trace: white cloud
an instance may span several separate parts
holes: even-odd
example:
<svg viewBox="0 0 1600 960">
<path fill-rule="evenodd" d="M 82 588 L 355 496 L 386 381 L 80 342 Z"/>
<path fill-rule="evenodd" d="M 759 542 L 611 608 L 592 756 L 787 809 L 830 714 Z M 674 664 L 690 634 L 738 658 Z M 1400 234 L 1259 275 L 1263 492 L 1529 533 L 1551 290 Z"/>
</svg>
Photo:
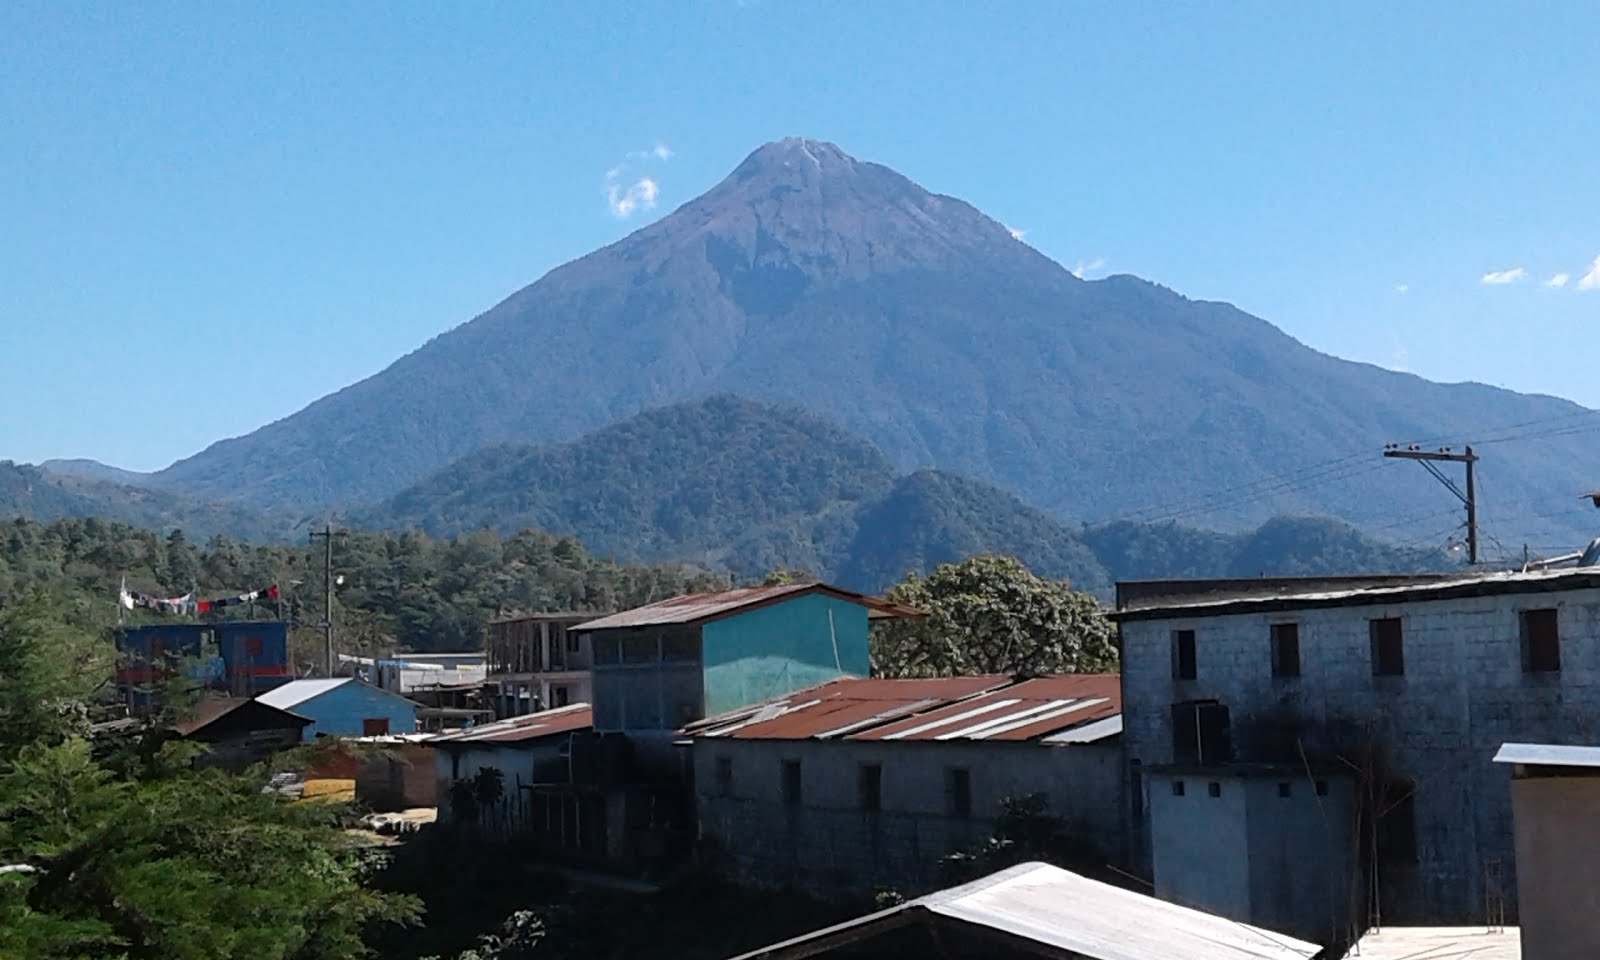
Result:
<svg viewBox="0 0 1600 960">
<path fill-rule="evenodd" d="M 1577 282 L 1577 288 L 1583 290 L 1600 289 L 1600 256 L 1597 256 Z"/>
<path fill-rule="evenodd" d="M 1570 274 L 1566 272 L 1558 272 L 1549 277 L 1545 282 L 1546 286 L 1558 288 L 1564 287 L 1570 279 Z"/>
<path fill-rule="evenodd" d="M 610 213 L 617 218 L 625 219 L 640 211 L 654 208 L 659 194 L 659 181 L 651 176 L 633 176 L 630 169 L 668 160 L 675 154 L 664 141 L 659 141 L 649 150 L 629 151 L 622 162 L 607 170 L 604 177 L 604 191 Z M 624 185 L 630 178 L 633 182 L 629 185 Z"/>
<path fill-rule="evenodd" d="M 1406 295 L 1409 291 L 1409 285 L 1405 283 L 1399 283 L 1394 288 L 1394 292 L 1401 295 Z"/>
<path fill-rule="evenodd" d="M 1006 226 L 1006 228 L 1013 238 L 1019 241 L 1023 241 L 1028 231 L 1022 228 L 1017 228 Z"/>
<path fill-rule="evenodd" d="M 1071 270 L 1072 274 L 1080 279 L 1085 279 L 1087 274 L 1098 270 L 1104 267 L 1107 261 L 1104 257 L 1096 257 L 1091 260 L 1085 261 L 1080 259 Z"/>
<path fill-rule="evenodd" d="M 607 198 L 609 209 L 615 217 L 626 219 L 640 209 L 649 210 L 655 206 L 659 190 L 658 182 L 648 177 L 642 177 L 626 188 L 614 177 L 607 184 Z"/>
<path fill-rule="evenodd" d="M 1505 270 L 1493 271 L 1485 274 L 1480 278 L 1483 284 L 1497 285 L 1511 284 L 1524 278 L 1527 274 L 1525 269 L 1519 266 Z"/>
</svg>

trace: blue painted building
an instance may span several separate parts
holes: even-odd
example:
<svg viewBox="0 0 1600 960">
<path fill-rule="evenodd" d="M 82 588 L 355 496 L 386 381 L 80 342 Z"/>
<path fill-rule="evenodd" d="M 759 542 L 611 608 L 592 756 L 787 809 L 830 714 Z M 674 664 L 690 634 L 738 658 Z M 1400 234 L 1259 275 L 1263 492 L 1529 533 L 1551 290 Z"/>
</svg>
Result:
<svg viewBox="0 0 1600 960">
<path fill-rule="evenodd" d="M 354 736 L 413 733 L 416 728 L 416 703 L 395 693 L 385 691 L 353 678 L 295 680 L 255 698 L 266 705 L 289 711 L 313 721 L 304 728 L 304 739 L 309 740 L 319 735 Z"/>
<path fill-rule="evenodd" d="M 868 624 L 874 618 L 920 616 L 916 610 L 820 583 L 800 583 L 738 589 L 679 597 L 585 623 L 573 629 L 590 636 L 593 652 L 594 728 L 601 732 L 672 732 L 695 720 L 842 676 L 865 676 L 869 674 Z"/>
</svg>

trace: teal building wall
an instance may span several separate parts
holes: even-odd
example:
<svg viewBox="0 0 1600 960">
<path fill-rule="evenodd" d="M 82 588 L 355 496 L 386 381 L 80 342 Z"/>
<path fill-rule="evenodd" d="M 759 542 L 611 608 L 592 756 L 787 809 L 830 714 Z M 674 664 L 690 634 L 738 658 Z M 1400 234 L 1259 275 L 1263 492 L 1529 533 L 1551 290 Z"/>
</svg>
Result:
<svg viewBox="0 0 1600 960">
<path fill-rule="evenodd" d="M 844 675 L 867 676 L 870 671 L 868 640 L 868 609 L 858 604 L 822 594 L 810 594 L 787 599 L 702 626 L 702 661 L 704 672 L 704 709 L 706 717 Z"/>
</svg>

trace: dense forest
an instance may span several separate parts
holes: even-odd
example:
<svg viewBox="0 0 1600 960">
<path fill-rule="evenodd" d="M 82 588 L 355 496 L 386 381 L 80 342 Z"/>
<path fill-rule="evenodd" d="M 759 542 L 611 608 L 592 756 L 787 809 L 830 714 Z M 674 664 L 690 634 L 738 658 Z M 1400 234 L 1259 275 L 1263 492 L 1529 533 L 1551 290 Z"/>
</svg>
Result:
<svg viewBox="0 0 1600 960">
<path fill-rule="evenodd" d="M 481 645 L 482 624 L 494 615 L 523 610 L 611 610 L 728 582 L 690 567 L 626 565 L 591 556 L 573 539 L 524 530 L 504 538 L 488 530 L 439 540 L 419 533 L 394 534 L 353 531 L 335 536 L 334 555 L 336 637 L 342 652 L 473 649 Z M 164 537 L 150 530 L 92 518 L 39 522 L 17 518 L 0 528 L 0 607 L 41 589 L 52 593 L 101 626 L 115 620 L 118 591 L 124 579 L 130 590 L 160 596 L 233 594 L 279 584 L 281 600 L 256 612 L 310 623 L 322 617 L 323 585 L 322 552 L 302 545 L 244 543 L 219 534 L 199 545 L 177 530 Z"/>
</svg>

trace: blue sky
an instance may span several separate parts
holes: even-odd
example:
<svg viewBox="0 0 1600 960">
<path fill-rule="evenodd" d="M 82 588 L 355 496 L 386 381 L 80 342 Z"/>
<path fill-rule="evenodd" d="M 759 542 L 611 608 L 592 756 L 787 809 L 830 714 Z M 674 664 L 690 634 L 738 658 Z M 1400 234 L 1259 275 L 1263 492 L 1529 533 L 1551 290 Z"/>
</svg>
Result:
<svg viewBox="0 0 1600 960">
<path fill-rule="evenodd" d="M 980 207 L 1071 268 L 1137 274 L 1196 297 L 1229 300 L 1328 352 L 1447 380 L 1471 379 L 1600 404 L 1588 337 L 1600 312 L 1600 273 L 1585 282 L 1600 252 L 1600 123 L 1595 122 L 1600 6 L 1592 3 L 805 3 L 782 0 L 705 0 L 650 4 L 104 4 L 11 2 L 0 9 L 0 459 L 89 456 L 134 469 L 154 469 L 223 437 L 245 433 L 373 372 L 564 262 L 620 237 L 710 187 L 760 143 L 791 134 L 825 139 Z"/>
</svg>

